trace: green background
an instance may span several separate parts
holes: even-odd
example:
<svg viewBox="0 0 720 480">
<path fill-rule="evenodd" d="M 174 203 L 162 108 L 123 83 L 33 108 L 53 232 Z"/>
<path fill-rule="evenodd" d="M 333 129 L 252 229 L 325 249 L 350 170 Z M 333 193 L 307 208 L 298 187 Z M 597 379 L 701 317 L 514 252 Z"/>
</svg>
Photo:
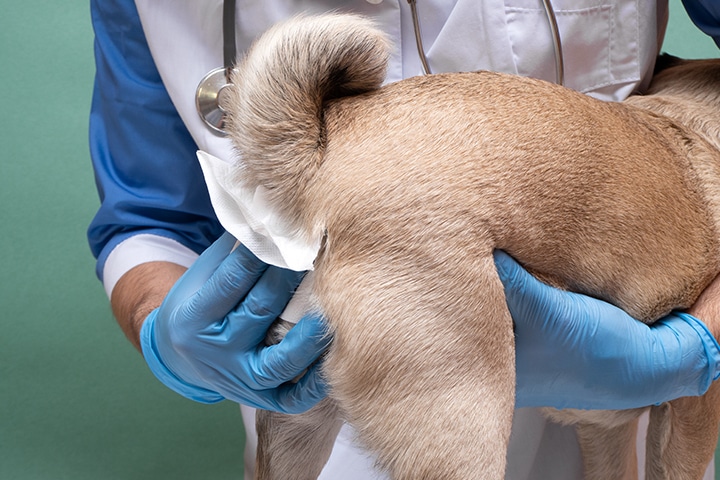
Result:
<svg viewBox="0 0 720 480">
<path fill-rule="evenodd" d="M 0 392 L 0 479 L 157 479 L 241 478 L 242 434 L 237 407 L 228 402 L 208 407 L 182 399 L 156 382 L 140 357 L 128 343 L 113 320 L 103 291 L 94 274 L 94 261 L 86 244 L 85 229 L 98 205 L 87 147 L 87 121 L 93 78 L 93 42 L 88 3 L 75 0 L 0 0 L 0 185 Z M 715 45 L 690 24 L 678 0 L 671 0 L 671 20 L 665 50 L 682 57 L 719 56 Z"/>
</svg>

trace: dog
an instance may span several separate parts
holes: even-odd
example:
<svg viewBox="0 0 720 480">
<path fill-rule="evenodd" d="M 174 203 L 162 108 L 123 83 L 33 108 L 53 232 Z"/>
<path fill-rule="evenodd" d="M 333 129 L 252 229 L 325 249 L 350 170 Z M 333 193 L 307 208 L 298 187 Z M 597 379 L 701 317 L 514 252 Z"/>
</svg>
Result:
<svg viewBox="0 0 720 480">
<path fill-rule="evenodd" d="M 342 422 L 353 424 L 360 440 L 392 478 L 406 480 L 503 479 L 515 397 L 514 328 L 492 257 L 495 249 L 505 250 L 533 274 L 553 285 L 609 301 L 648 324 L 673 310 L 689 308 L 720 271 L 720 61 L 675 61 L 657 74 L 647 94 L 608 104 L 548 82 L 488 71 L 421 76 L 382 86 L 390 49 L 387 39 L 366 19 L 348 14 L 298 17 L 271 29 L 257 41 L 232 74 L 233 87 L 224 104 L 230 136 L 239 158 L 236 181 L 266 189 L 272 205 L 291 230 L 303 239 L 323 239 L 314 267 L 313 306 L 324 315 L 333 339 L 322 368 L 331 388 L 330 397 L 301 416 L 258 411 L 257 479 L 315 479 L 325 463 Z M 712 457 L 720 423 L 718 388 L 713 385 L 705 396 L 651 406 L 646 471 L 651 479 L 699 479 Z M 576 425 L 587 479 L 636 478 L 634 450 L 637 418 L 645 409 L 617 412 L 547 411 L 553 419 Z M 710 331 L 720 332 L 708 317 Z"/>
</svg>

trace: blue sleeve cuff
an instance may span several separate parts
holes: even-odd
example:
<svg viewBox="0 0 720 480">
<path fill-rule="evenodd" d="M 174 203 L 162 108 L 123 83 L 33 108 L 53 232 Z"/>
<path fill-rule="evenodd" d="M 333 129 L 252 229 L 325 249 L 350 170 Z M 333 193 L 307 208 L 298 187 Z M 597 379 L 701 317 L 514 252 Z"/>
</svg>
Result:
<svg viewBox="0 0 720 480">
<path fill-rule="evenodd" d="M 135 234 L 148 233 L 171 238 L 199 254 L 220 236 L 223 230 L 214 213 L 196 154 L 197 147 L 175 108 L 158 72 L 146 41 L 135 3 L 131 0 L 91 0 L 91 17 L 95 34 L 95 54 L 96 72 L 89 123 L 89 146 L 100 202 L 100 206 L 87 230 L 88 242 L 97 261 L 98 277 L 102 273 L 107 256 L 117 244 Z"/>
<path fill-rule="evenodd" d="M 690 18 L 697 27 L 705 33 L 714 39 L 715 43 L 720 47 L 720 3 L 716 0 L 681 0 Z"/>
<path fill-rule="evenodd" d="M 170 371 L 162 361 L 156 347 L 154 336 L 154 324 L 158 309 L 154 309 L 148 316 L 141 329 L 140 336 L 141 349 L 146 362 L 150 369 L 157 379 L 167 387 L 186 398 L 200 403 L 209 404 L 217 403 L 225 399 L 220 394 L 185 382 Z"/>
</svg>

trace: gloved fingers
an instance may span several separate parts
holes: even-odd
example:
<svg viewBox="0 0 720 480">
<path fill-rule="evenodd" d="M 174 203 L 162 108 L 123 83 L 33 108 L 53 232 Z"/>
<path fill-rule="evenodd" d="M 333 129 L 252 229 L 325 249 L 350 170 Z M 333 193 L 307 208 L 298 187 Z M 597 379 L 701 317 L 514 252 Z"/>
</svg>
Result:
<svg viewBox="0 0 720 480">
<path fill-rule="evenodd" d="M 290 330 L 279 345 L 288 352 L 288 359 L 297 369 L 301 368 L 305 368 L 326 351 L 332 341 L 332 337 L 328 330 L 328 326 L 320 315 L 309 314 L 304 317 Z"/>
<path fill-rule="evenodd" d="M 259 350 L 254 379 L 258 388 L 271 388 L 276 387 L 295 378 L 311 366 L 324 352 L 331 342 L 331 338 L 327 333 L 325 325 L 319 317 L 309 316 L 300 320 L 297 325 L 292 328 L 280 343 Z"/>
<path fill-rule="evenodd" d="M 700 322 L 689 316 L 671 315 L 650 326 L 636 320 L 619 308 L 596 298 L 547 286 L 531 275 L 509 256 L 499 251 L 494 253 L 498 274 L 504 286 L 507 303 L 516 327 L 517 404 L 521 406 L 553 406 L 558 408 L 607 409 L 636 408 L 685 396 L 702 394 L 720 371 L 720 348 Z"/>
<path fill-rule="evenodd" d="M 140 338 L 141 349 L 145 360 L 152 373 L 167 387 L 187 398 L 202 403 L 215 403 L 220 401 L 224 398 L 218 393 L 187 382 L 174 373 L 165 363 L 160 356 L 154 333 L 154 324 L 157 318 L 158 313 L 158 309 L 154 309 L 148 316 L 141 327 Z"/>
<path fill-rule="evenodd" d="M 182 317 L 187 321 L 194 324 L 194 328 L 198 329 L 224 318 L 252 289 L 265 272 L 268 266 L 259 259 L 243 245 L 239 245 L 236 249 L 231 252 L 219 263 L 214 271 L 194 295 L 181 306 L 183 313 Z"/>
<path fill-rule="evenodd" d="M 629 328 L 636 325 L 644 326 L 616 307 L 604 301 L 585 295 L 560 289 L 547 285 L 532 275 L 510 256 L 496 249 L 493 253 L 499 277 L 503 284 L 507 304 L 518 332 L 525 328 L 558 334 L 578 336 L 582 334 L 592 336 L 597 329 L 599 321 L 607 317 L 621 317 L 631 322 L 622 324 L 623 328 Z"/>
<path fill-rule="evenodd" d="M 703 322 L 689 314 L 676 312 L 671 314 L 655 323 L 651 329 L 657 337 L 657 341 L 663 348 L 666 364 L 680 366 L 680 368 L 669 369 L 678 373 L 676 380 L 682 391 L 667 399 L 672 399 L 682 396 L 701 395 L 705 393 L 713 381 L 717 379 L 720 374 L 720 346 Z M 669 388 L 672 382 L 665 381 Z M 696 382 L 692 383 L 691 378 L 696 378 Z"/>
<path fill-rule="evenodd" d="M 506 253 L 500 250 L 494 250 L 493 254 L 499 278 L 503 284 L 506 296 L 506 300 L 510 309 L 514 317 L 515 312 L 532 311 L 543 304 L 547 303 L 547 296 L 555 291 L 565 293 L 541 282 L 524 269 L 518 262 Z"/>
<path fill-rule="evenodd" d="M 510 289 L 515 290 L 523 288 L 528 276 L 530 276 L 528 272 L 519 265 L 517 261 L 505 252 L 501 250 L 495 249 L 493 253 L 494 260 L 499 277 L 506 290 Z"/>
<path fill-rule="evenodd" d="M 231 312 L 227 316 L 227 321 L 223 326 L 223 333 L 217 339 L 234 344 L 234 348 L 243 349 L 254 347 L 264 342 L 269 327 L 280 315 L 287 305 L 303 277 L 303 273 L 270 266 L 247 294 L 244 300 Z"/>
<path fill-rule="evenodd" d="M 164 308 L 171 310 L 175 309 L 199 290 L 213 274 L 217 268 L 229 254 L 236 242 L 235 238 L 230 234 L 225 232 L 222 236 L 206 249 L 175 284 L 167 296 Z"/>
<path fill-rule="evenodd" d="M 551 287 L 541 282 L 524 269 L 521 265 L 510 256 L 501 250 L 494 250 L 493 254 L 499 278 L 503 284 L 507 304 L 515 324 L 533 324 L 538 319 L 546 320 L 551 318 L 545 314 L 549 310 L 563 304 L 563 298 L 552 298 L 557 294 L 567 293 Z"/>
<path fill-rule="evenodd" d="M 200 255 L 214 259 L 211 261 L 217 266 L 232 250 L 237 241 L 233 235 L 226 231 Z"/>
<path fill-rule="evenodd" d="M 248 293 L 243 302 L 251 316 L 258 318 L 269 318 L 272 322 L 281 314 L 294 294 L 297 288 L 304 276 L 306 272 L 298 272 L 273 266 L 270 266 Z"/>
<path fill-rule="evenodd" d="M 297 414 L 305 412 L 314 406 L 326 397 L 329 389 L 327 384 L 323 377 L 320 364 L 315 364 L 295 383 L 286 383 L 280 386 L 275 392 L 275 402 L 277 410 L 287 414 Z"/>
<path fill-rule="evenodd" d="M 705 323 L 693 316 L 686 313 L 680 313 L 676 315 L 691 326 L 698 334 L 701 339 L 706 354 L 708 359 L 708 373 L 709 375 L 707 389 L 711 382 L 720 378 L 720 345 Z M 706 389 L 702 392 L 705 393 Z"/>
<path fill-rule="evenodd" d="M 203 273 L 195 272 L 197 277 L 207 280 L 232 250 L 237 241 L 230 233 L 224 232 L 220 237 L 203 252 L 190 268 L 192 270 L 201 270 Z"/>
<path fill-rule="evenodd" d="M 227 399 L 255 408 L 289 414 L 298 414 L 307 411 L 326 397 L 328 393 L 328 386 L 323 378 L 320 365 L 316 363 L 296 382 L 287 382 L 276 388 L 264 390 L 251 390 L 240 392 L 236 395 L 230 392 L 225 394 Z"/>
</svg>

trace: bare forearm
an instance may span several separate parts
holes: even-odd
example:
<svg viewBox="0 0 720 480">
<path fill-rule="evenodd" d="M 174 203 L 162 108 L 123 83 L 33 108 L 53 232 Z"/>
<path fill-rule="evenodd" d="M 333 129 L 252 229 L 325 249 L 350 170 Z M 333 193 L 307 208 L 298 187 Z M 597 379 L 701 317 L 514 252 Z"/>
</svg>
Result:
<svg viewBox="0 0 720 480">
<path fill-rule="evenodd" d="M 111 304 L 114 315 L 118 323 L 127 337 L 138 350 L 140 350 L 139 335 L 143 322 L 149 313 L 160 305 L 170 289 L 185 271 L 185 267 L 169 262 L 148 262 L 135 267 L 122 276 L 114 288 L 111 299 Z"/>
</svg>

